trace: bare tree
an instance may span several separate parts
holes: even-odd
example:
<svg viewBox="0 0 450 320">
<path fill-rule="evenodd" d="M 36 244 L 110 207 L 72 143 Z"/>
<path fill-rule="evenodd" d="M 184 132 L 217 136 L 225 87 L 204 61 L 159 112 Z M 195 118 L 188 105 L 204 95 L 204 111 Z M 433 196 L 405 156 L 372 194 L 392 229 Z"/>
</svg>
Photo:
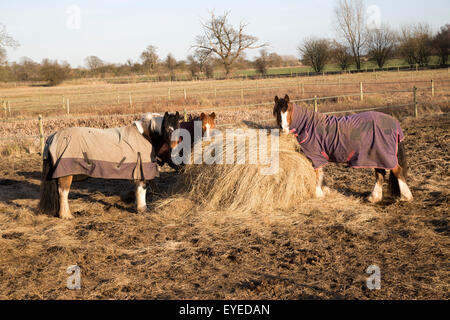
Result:
<svg viewBox="0 0 450 320">
<path fill-rule="evenodd" d="M 95 56 L 88 56 L 90 57 L 86 57 L 85 60 L 86 65 L 91 71 L 95 71 L 95 70 L 100 68 L 104 66 L 105 64 L 99 57 Z"/>
<path fill-rule="evenodd" d="M 338 33 L 347 43 L 352 53 L 357 69 L 361 69 L 361 59 L 366 40 L 365 35 L 366 28 L 365 25 L 365 8 L 363 0 L 339 0 L 337 6 L 335 7 L 336 29 Z"/>
<path fill-rule="evenodd" d="M 0 65 L 6 63 L 7 59 L 7 53 L 5 47 L 9 47 L 16 48 L 19 46 L 19 43 L 15 40 L 7 33 L 5 25 L 4 26 L 1 22 L 0 25 Z"/>
<path fill-rule="evenodd" d="M 441 27 L 440 31 L 433 37 L 432 44 L 440 58 L 440 63 L 445 66 L 448 62 L 448 58 L 450 54 L 450 24 L 446 24 L 445 26 Z"/>
<path fill-rule="evenodd" d="M 431 27 L 427 24 L 418 23 L 414 25 L 404 26 L 401 31 L 399 42 L 399 52 L 408 63 L 412 65 L 413 64 L 425 65 L 429 63 L 432 52 L 432 48 L 431 43 L 432 38 Z"/>
<path fill-rule="evenodd" d="M 388 59 L 392 57 L 395 51 L 398 36 L 391 29 L 387 24 L 385 24 L 379 27 L 381 28 L 367 30 L 367 48 L 368 54 L 372 59 L 376 61 L 379 68 L 383 68 Z"/>
<path fill-rule="evenodd" d="M 268 65 L 271 67 L 279 67 L 283 65 L 283 58 L 279 55 L 277 53 L 273 52 L 274 53 L 270 53 L 268 57 Z"/>
<path fill-rule="evenodd" d="M 12 66 L 13 72 L 14 74 L 14 78 L 19 81 L 35 81 L 40 80 L 39 78 L 40 68 L 41 66 L 28 57 L 22 57 L 19 63 L 14 63 Z"/>
<path fill-rule="evenodd" d="M 351 66 L 353 59 L 353 57 L 350 51 L 349 47 L 335 41 L 334 43 L 333 41 L 331 52 L 331 56 L 333 57 L 333 61 L 337 63 L 341 69 L 342 70 L 347 70 Z"/>
<path fill-rule="evenodd" d="M 330 44 L 328 40 L 324 39 L 311 38 L 307 38 L 297 48 L 301 57 L 303 63 L 312 67 L 315 72 L 320 72 L 324 70 L 325 65 L 329 59 L 330 55 Z"/>
<path fill-rule="evenodd" d="M 155 70 L 156 67 L 158 62 L 157 47 L 153 46 L 154 45 L 150 45 L 141 53 L 140 58 L 142 60 L 144 68 L 146 69 L 148 73 Z"/>
<path fill-rule="evenodd" d="M 169 72 L 170 76 L 170 78 L 172 81 L 175 77 L 174 72 L 176 68 L 177 64 L 177 62 L 176 60 L 171 53 L 169 53 L 166 58 L 164 62 L 165 67 L 166 67 Z"/>
<path fill-rule="evenodd" d="M 0 23 L 0 47 L 10 47 L 15 48 L 19 46 L 19 43 L 15 40 L 7 33 L 6 28 L 4 24 Z"/>
<path fill-rule="evenodd" d="M 246 49 L 256 49 L 266 46 L 266 44 L 257 45 L 258 39 L 255 37 L 244 33 L 247 24 L 241 22 L 238 28 L 236 29 L 228 23 L 229 12 L 225 12 L 222 16 L 215 16 L 213 11 L 209 20 L 202 23 L 203 30 L 203 34 L 196 37 L 195 43 L 192 47 L 198 50 L 203 51 L 205 55 L 213 54 L 217 55 L 221 60 L 226 72 L 226 75 L 229 76 L 234 63 Z"/>
<path fill-rule="evenodd" d="M 48 81 L 49 86 L 54 86 L 59 84 L 63 82 L 67 77 L 70 70 L 70 65 L 66 62 L 60 64 L 56 61 L 51 61 L 47 59 L 44 59 L 41 64 L 40 73 L 42 80 Z"/>
<path fill-rule="evenodd" d="M 266 49 L 261 49 L 260 51 L 260 55 L 254 62 L 256 69 L 257 72 L 263 75 L 267 74 L 267 70 L 269 62 L 269 56 Z"/>
<path fill-rule="evenodd" d="M 2 65 L 6 63 L 7 59 L 7 54 L 5 49 L 1 47 L 0 48 L 0 65 Z"/>
<path fill-rule="evenodd" d="M 201 71 L 199 62 L 197 61 L 193 55 L 188 55 L 186 61 L 187 59 L 187 62 L 188 68 L 193 78 L 198 76 L 199 72 Z"/>
</svg>

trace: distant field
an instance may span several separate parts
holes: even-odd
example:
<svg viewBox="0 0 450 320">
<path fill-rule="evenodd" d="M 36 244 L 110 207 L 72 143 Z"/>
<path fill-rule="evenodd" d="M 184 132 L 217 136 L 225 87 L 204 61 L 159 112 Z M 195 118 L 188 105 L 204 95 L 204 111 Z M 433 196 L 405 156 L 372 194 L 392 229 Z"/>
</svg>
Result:
<svg viewBox="0 0 450 320">
<path fill-rule="evenodd" d="M 366 105 L 375 106 L 396 103 L 411 102 L 413 85 L 419 88 L 419 96 L 431 96 L 431 79 L 434 80 L 435 92 L 436 96 L 441 96 L 448 90 L 450 75 L 446 69 L 408 72 L 384 72 L 319 76 L 313 77 L 281 78 L 250 80 L 221 80 L 178 82 L 163 82 L 111 84 L 101 79 L 94 79 L 69 81 L 58 87 L 20 86 L 0 89 L 0 119 L 35 117 L 39 114 L 46 116 L 116 114 L 127 114 L 152 111 L 157 112 L 168 110 L 194 110 L 258 104 L 271 102 L 275 95 L 290 94 L 293 99 L 300 99 L 354 94 L 355 98 L 346 98 L 347 106 L 361 107 Z M 363 89 L 366 97 L 365 101 L 359 102 L 360 82 L 363 82 Z M 393 95 L 392 91 L 405 91 Z M 330 106 L 330 111 L 339 107 Z"/>
<path fill-rule="evenodd" d="M 301 66 L 297 67 L 293 67 L 273 68 L 268 69 L 267 74 L 286 74 L 297 73 L 314 72 L 313 68 L 306 66 Z M 391 59 L 385 64 L 384 68 L 388 68 L 400 66 L 406 66 L 407 64 L 405 60 L 397 58 Z M 369 69 L 367 70 L 375 69 L 379 69 L 376 63 L 372 61 L 367 62 L 362 62 L 361 70 Z M 342 71 L 338 64 L 327 64 L 323 71 L 325 72 Z M 249 76 L 258 75 L 257 71 L 253 69 L 245 70 L 234 73 L 237 75 Z M 438 63 L 438 57 L 432 57 L 429 65 L 433 65 Z M 352 64 L 349 68 L 349 70 L 356 70 L 356 65 Z"/>
</svg>

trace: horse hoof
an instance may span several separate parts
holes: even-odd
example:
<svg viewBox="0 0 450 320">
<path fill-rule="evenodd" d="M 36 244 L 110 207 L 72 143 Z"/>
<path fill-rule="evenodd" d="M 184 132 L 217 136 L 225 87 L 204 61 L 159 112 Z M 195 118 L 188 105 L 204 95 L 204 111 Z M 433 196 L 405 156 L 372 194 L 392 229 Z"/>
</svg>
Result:
<svg viewBox="0 0 450 320">
<path fill-rule="evenodd" d="M 70 220 L 74 219 L 74 216 L 71 214 L 64 214 L 66 215 L 61 215 L 60 218 L 66 220 Z"/>
<path fill-rule="evenodd" d="M 408 197 L 402 196 L 400 199 L 400 201 L 407 202 L 412 202 L 414 198 L 412 197 L 414 196 Z"/>
<path fill-rule="evenodd" d="M 147 211 L 147 206 L 142 206 L 144 207 L 138 207 L 137 209 L 137 213 L 143 213 Z"/>
<path fill-rule="evenodd" d="M 324 198 L 325 196 L 324 191 L 323 193 L 322 189 L 316 189 L 315 196 L 316 194 L 316 198 Z"/>
<path fill-rule="evenodd" d="M 367 199 L 367 201 L 373 204 L 380 202 L 383 199 L 375 197 L 371 195 L 371 197 L 370 195 Z"/>
</svg>

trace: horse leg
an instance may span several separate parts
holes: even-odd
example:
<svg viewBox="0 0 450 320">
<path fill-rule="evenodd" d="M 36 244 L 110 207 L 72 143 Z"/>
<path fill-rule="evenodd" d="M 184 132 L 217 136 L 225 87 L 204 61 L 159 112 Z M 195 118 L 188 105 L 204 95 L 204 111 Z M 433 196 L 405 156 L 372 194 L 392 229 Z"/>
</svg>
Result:
<svg viewBox="0 0 450 320">
<path fill-rule="evenodd" d="M 64 177 L 58 178 L 58 186 L 59 202 L 60 206 L 59 211 L 59 217 L 63 219 L 72 219 L 74 218 L 70 211 L 68 200 L 68 196 L 73 177 L 71 176 L 68 176 Z"/>
<path fill-rule="evenodd" d="M 324 175 L 322 167 L 318 169 L 315 169 L 316 177 L 316 188 L 315 193 L 317 198 L 323 198 L 325 195 L 322 189 L 323 179 Z"/>
<path fill-rule="evenodd" d="M 382 191 L 384 181 L 385 171 L 384 169 L 376 169 L 374 170 L 375 174 L 376 182 L 373 190 L 371 194 L 368 198 L 368 201 L 372 203 L 376 203 L 381 201 L 382 199 L 382 195 L 383 189 Z"/>
<path fill-rule="evenodd" d="M 406 180 L 403 172 L 403 168 L 399 165 L 394 169 L 393 168 L 392 172 L 397 180 L 399 186 L 401 198 L 402 201 L 411 201 L 413 200 L 413 196 L 406 182 Z"/>
<path fill-rule="evenodd" d="M 142 212 L 146 211 L 147 208 L 146 203 L 146 185 L 145 181 L 136 181 L 135 184 L 135 190 L 136 206 L 137 212 Z"/>
</svg>

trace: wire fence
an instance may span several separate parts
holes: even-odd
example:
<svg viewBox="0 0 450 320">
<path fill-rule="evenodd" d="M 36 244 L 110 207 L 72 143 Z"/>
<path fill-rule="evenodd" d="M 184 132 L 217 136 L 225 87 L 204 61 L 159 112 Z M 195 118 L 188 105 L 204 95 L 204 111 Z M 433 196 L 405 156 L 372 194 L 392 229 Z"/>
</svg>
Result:
<svg viewBox="0 0 450 320">
<path fill-rule="evenodd" d="M 324 114 L 330 115 L 380 110 L 387 109 L 396 109 L 414 106 L 414 115 L 418 117 L 417 105 L 424 103 L 417 100 L 417 92 L 431 89 L 429 87 L 419 88 L 414 87 L 413 92 L 413 98 L 412 102 L 403 104 L 389 105 L 351 109 L 345 110 L 322 112 Z M 243 108 L 247 110 L 254 108 L 264 108 L 263 110 L 270 112 L 274 102 L 265 102 L 263 103 L 258 103 L 243 105 L 225 106 L 208 108 L 204 108 L 188 111 L 192 113 L 209 112 L 218 112 L 232 109 L 239 110 Z M 138 113 L 132 113 L 128 114 L 118 114 L 98 116 L 99 115 L 85 116 L 73 116 L 67 115 L 50 117 L 44 119 L 46 120 L 72 120 L 81 119 L 85 120 L 94 118 L 96 119 L 104 117 L 132 117 L 137 119 L 142 114 Z M 321 100 L 328 100 L 328 99 L 360 96 L 359 92 L 358 94 L 352 94 L 335 96 L 319 97 L 291 100 L 295 103 L 310 102 L 314 102 L 314 111 L 320 112 L 317 102 Z M 32 139 L 41 139 L 41 143 L 45 136 L 43 132 L 39 135 L 16 135 L 5 137 L 0 137 L 0 141 L 14 141 Z M 222 123 L 217 125 L 218 128 L 222 128 L 234 126 L 239 122 L 234 121 L 229 123 Z M 265 119 L 258 118 L 253 122 L 260 123 L 266 123 L 270 121 L 274 121 L 273 117 Z M 450 103 L 450 99 L 443 99 L 441 100 L 433 100 L 432 104 Z M 22 121 L 38 120 L 35 116 L 34 118 L 20 119 Z M 398 90 L 394 92 L 412 92 L 407 90 Z M 39 119 L 39 127 L 42 128 L 42 118 Z M 177 110 L 182 113 L 186 113 L 187 109 Z M 367 94 L 377 94 L 380 92 L 368 92 Z M 268 105 L 271 109 L 266 109 Z"/>
<path fill-rule="evenodd" d="M 303 97 L 323 94 L 323 90 L 307 90 L 308 86 L 325 87 L 327 92 L 332 91 L 329 87 L 338 86 L 342 87 L 351 86 L 352 92 L 324 97 L 318 97 L 319 100 L 324 99 L 380 94 L 404 93 L 409 92 L 415 86 L 421 90 L 429 90 L 433 94 L 449 87 L 450 79 L 401 81 L 397 80 L 386 82 L 372 82 L 368 81 L 336 83 L 307 83 L 299 82 L 275 86 L 257 86 L 234 88 L 219 88 L 215 87 L 209 90 L 187 90 L 186 88 L 168 89 L 168 94 L 154 94 L 154 91 L 140 90 L 127 92 L 126 103 L 115 90 L 98 93 L 80 93 L 76 95 L 52 95 L 43 102 L 41 97 L 37 98 L 28 97 L 8 99 L 0 97 L 0 105 L 3 110 L 0 114 L 5 122 L 24 120 L 24 118 L 15 118 L 11 116 L 16 112 L 46 113 L 52 111 L 58 111 L 68 115 L 82 111 L 90 106 L 95 105 L 96 110 L 116 106 L 124 106 L 132 109 L 136 104 L 161 99 L 168 101 L 180 98 L 185 101 L 194 96 L 213 96 L 213 99 L 217 99 L 219 95 L 227 95 L 231 93 L 240 92 L 240 96 L 234 98 L 240 100 L 239 106 L 249 106 L 244 102 L 250 92 L 265 93 L 276 90 L 293 90 Z M 385 86 L 389 87 L 379 91 L 365 90 L 374 86 Z M 393 90 L 388 88 L 405 84 L 409 88 Z M 103 95 L 107 95 L 106 100 L 98 97 Z M 220 108 L 228 108 L 226 105 Z M 314 99 L 311 97 L 304 100 Z M 95 94 L 95 98 L 91 99 Z"/>
</svg>

